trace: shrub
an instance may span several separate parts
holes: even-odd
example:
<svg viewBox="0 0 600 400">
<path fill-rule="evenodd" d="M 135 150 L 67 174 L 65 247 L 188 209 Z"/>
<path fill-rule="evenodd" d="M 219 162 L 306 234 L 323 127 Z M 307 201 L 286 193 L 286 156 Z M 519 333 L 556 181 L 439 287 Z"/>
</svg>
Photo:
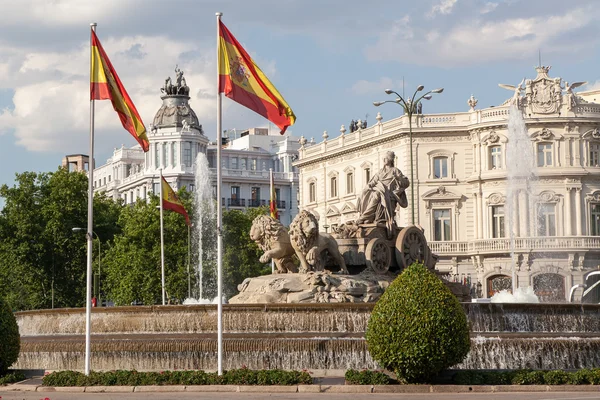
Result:
<svg viewBox="0 0 600 400">
<path fill-rule="evenodd" d="M 20 349 L 20 339 L 18 327 L 15 317 L 7 303 L 0 299 L 0 375 L 7 371 L 12 364 L 17 361 Z"/>
<path fill-rule="evenodd" d="M 389 376 L 382 372 L 378 371 L 363 370 L 361 371 L 351 369 L 346 371 L 345 375 L 345 379 L 348 384 L 355 385 L 386 385 L 391 383 Z"/>
<path fill-rule="evenodd" d="M 216 373 L 207 373 L 203 371 L 188 370 L 181 371 L 142 372 L 123 370 L 104 372 L 92 372 L 87 377 L 83 373 L 72 371 L 57 371 L 43 377 L 43 385 L 48 386 L 131 386 L 156 385 L 220 385 L 224 384 L 239 385 L 281 385 L 312 384 L 312 379 L 308 372 L 276 370 L 252 370 L 244 368 L 226 371 L 220 376 Z"/>
<path fill-rule="evenodd" d="M 561 370 L 553 370 L 545 373 L 544 376 L 544 383 L 548 385 L 559 385 L 570 384 L 572 381 L 572 374 Z"/>
<path fill-rule="evenodd" d="M 469 329 L 465 313 L 457 299 L 438 277 L 432 274 L 422 264 L 414 264 L 404 270 L 402 274 L 394 280 L 376 304 L 371 315 L 366 334 L 366 338 L 370 354 L 382 367 L 395 372 L 399 381 L 409 383 L 425 382 L 446 368 L 461 362 L 466 356 L 470 349 Z"/>
<path fill-rule="evenodd" d="M 4 376 L 0 376 L 0 386 L 18 382 L 25 380 L 25 376 L 22 372 L 18 371 L 7 372 Z"/>
</svg>

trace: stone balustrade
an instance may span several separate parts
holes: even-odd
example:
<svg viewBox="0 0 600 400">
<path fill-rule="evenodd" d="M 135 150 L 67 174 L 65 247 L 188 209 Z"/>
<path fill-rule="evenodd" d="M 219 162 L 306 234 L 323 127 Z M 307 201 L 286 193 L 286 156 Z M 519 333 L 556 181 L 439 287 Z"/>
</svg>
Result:
<svg viewBox="0 0 600 400">
<path fill-rule="evenodd" d="M 518 251 L 540 251 L 547 250 L 558 251 L 562 250 L 569 251 L 575 251 L 582 248 L 589 249 L 600 249 L 600 236 L 569 236 L 567 237 L 539 237 L 517 238 L 512 240 L 508 238 L 484 239 L 465 241 L 454 241 L 450 242 L 442 241 L 430 241 L 428 243 L 433 253 L 440 255 L 471 255 L 476 253 L 480 254 L 507 253 L 513 250 Z"/>
</svg>

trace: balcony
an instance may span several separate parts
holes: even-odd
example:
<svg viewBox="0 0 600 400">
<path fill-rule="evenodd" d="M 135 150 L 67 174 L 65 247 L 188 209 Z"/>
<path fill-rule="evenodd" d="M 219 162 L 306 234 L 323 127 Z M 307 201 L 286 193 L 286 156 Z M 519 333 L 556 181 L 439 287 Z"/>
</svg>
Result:
<svg viewBox="0 0 600 400">
<path fill-rule="evenodd" d="M 467 241 L 432 241 L 428 243 L 433 253 L 440 255 L 461 255 L 465 256 L 481 254 L 486 254 L 509 253 L 512 251 L 522 252 L 533 251 L 556 251 L 561 252 L 584 250 L 600 250 L 600 236 L 578 236 L 556 237 L 539 237 L 517 238 L 512 240 L 508 238 L 486 239 L 482 239 Z"/>
<path fill-rule="evenodd" d="M 280 209 L 285 209 L 286 207 L 286 202 L 284 201 L 277 201 L 276 204 L 277 204 L 277 208 Z"/>
<path fill-rule="evenodd" d="M 232 198 L 228 198 L 227 201 L 227 206 L 230 207 L 245 207 L 246 205 L 246 200 L 244 199 Z"/>
<path fill-rule="evenodd" d="M 262 200 L 248 199 L 248 206 L 251 207 L 257 207 L 266 206 L 268 205 L 266 200 Z"/>
</svg>

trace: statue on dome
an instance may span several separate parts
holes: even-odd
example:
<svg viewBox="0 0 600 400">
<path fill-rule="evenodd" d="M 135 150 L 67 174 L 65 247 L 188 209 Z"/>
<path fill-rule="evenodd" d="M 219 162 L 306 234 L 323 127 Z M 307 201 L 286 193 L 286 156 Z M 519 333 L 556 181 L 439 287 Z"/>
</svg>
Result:
<svg viewBox="0 0 600 400">
<path fill-rule="evenodd" d="M 167 77 L 163 86 L 160 91 L 166 95 L 182 95 L 189 96 L 189 87 L 187 86 L 185 78 L 183 76 L 183 72 L 176 64 L 175 71 L 176 76 L 175 83 L 173 85 L 171 78 Z"/>
<path fill-rule="evenodd" d="M 384 158 L 384 167 L 371 179 L 358 200 L 357 209 L 360 214 L 356 224 L 385 222 L 389 237 L 393 235 L 395 224 L 395 215 L 397 206 L 404 208 L 408 207 L 408 202 L 405 190 L 410 184 L 408 178 L 402 174 L 400 170 L 394 166 L 395 155 L 393 151 L 388 151 Z"/>
</svg>

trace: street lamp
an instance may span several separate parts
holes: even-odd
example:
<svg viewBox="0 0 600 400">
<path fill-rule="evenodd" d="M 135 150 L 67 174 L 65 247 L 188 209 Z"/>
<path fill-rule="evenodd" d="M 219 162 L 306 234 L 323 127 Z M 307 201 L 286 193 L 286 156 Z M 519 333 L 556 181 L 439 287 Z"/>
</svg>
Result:
<svg viewBox="0 0 600 400">
<path fill-rule="evenodd" d="M 98 240 L 98 245 L 99 249 L 98 254 L 98 292 L 97 301 L 102 307 L 101 298 L 101 245 L 101 241 L 98 235 L 93 231 L 92 230 L 92 234 L 95 235 Z M 73 227 L 72 230 L 74 232 L 79 232 L 86 231 L 86 229 L 79 227 Z M 88 235 L 86 232 L 86 236 Z"/>
<path fill-rule="evenodd" d="M 377 107 L 387 103 L 394 103 L 400 105 L 403 109 L 405 114 L 408 116 L 409 126 L 410 156 L 410 169 L 411 177 L 410 181 L 411 193 L 411 206 L 412 224 L 415 225 L 414 177 L 413 146 L 412 117 L 422 99 L 429 100 L 432 98 L 432 93 L 442 93 L 444 89 L 440 88 L 429 91 L 417 98 L 418 93 L 424 91 L 424 85 L 419 85 L 412 96 L 406 100 L 398 93 L 391 89 L 386 89 L 385 94 L 394 94 L 398 97 L 392 101 L 381 101 L 373 102 L 373 105 Z"/>
</svg>

